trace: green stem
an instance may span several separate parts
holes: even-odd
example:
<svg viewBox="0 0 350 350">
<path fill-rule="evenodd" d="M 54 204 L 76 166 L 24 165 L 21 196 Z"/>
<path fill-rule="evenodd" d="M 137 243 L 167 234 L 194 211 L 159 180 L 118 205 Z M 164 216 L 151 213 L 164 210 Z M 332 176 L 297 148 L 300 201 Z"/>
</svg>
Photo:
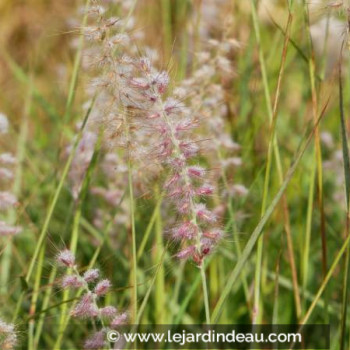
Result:
<svg viewBox="0 0 350 350">
<path fill-rule="evenodd" d="M 133 190 L 132 173 L 132 169 L 130 157 L 129 156 L 128 163 L 128 177 L 129 189 L 130 211 L 131 226 L 132 240 L 132 279 L 133 283 L 132 294 L 132 320 L 135 321 L 137 317 L 138 306 L 137 305 L 137 297 L 138 293 L 137 288 L 137 259 L 136 236 L 135 222 L 134 203 L 134 195 Z"/>
<path fill-rule="evenodd" d="M 206 319 L 206 324 L 208 324 L 209 325 L 211 323 L 210 316 L 209 295 L 208 297 L 207 283 L 206 280 L 205 267 L 203 262 L 200 267 L 201 277 L 202 281 L 202 285 L 204 298 L 205 311 Z"/>
</svg>

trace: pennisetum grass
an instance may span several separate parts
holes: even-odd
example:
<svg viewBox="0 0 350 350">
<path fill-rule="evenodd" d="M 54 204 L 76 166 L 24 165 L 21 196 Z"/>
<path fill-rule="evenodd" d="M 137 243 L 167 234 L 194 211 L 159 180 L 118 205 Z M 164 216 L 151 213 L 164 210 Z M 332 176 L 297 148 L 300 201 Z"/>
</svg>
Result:
<svg viewBox="0 0 350 350">
<path fill-rule="evenodd" d="M 166 168 L 170 174 L 164 185 L 167 196 L 173 203 L 181 219 L 170 232 L 171 238 L 182 243 L 182 247 L 175 257 L 181 259 L 192 259 L 200 269 L 207 323 L 210 319 L 208 291 L 203 261 L 211 252 L 223 235 L 222 231 L 215 227 L 216 215 L 208 209 L 200 199 L 213 194 L 215 188 L 206 181 L 206 168 L 192 164 L 199 151 L 199 140 L 191 140 L 189 136 L 198 123 L 191 111 L 184 103 L 167 95 L 170 78 L 166 71 L 160 72 L 153 67 L 150 58 L 136 55 L 140 48 L 135 47 L 126 33 L 115 35 L 115 31 L 121 24 L 121 20 L 113 17 L 109 18 L 104 17 L 105 10 L 95 1 L 89 12 L 97 18 L 97 25 L 85 29 L 85 36 L 98 43 L 102 48 L 103 55 L 94 59 L 93 65 L 103 66 L 102 75 L 95 79 L 98 87 L 102 89 L 107 98 L 113 102 L 109 108 L 107 117 L 119 123 L 119 129 L 124 130 L 124 134 L 117 130 L 119 137 L 118 142 L 127 149 L 127 161 L 129 172 L 129 190 L 132 234 L 133 278 L 134 289 L 133 300 L 133 315 L 135 319 L 137 311 L 136 248 L 134 220 L 133 187 L 131 161 L 145 154 L 162 167 Z M 113 79 L 106 80 L 109 74 Z"/>
</svg>

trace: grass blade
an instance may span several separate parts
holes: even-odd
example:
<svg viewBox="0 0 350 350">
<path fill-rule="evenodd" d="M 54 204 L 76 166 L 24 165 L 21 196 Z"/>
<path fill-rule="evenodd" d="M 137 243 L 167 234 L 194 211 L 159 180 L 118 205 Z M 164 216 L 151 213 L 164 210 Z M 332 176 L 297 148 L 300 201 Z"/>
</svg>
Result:
<svg viewBox="0 0 350 350">
<path fill-rule="evenodd" d="M 212 322 L 217 322 L 223 309 L 223 305 L 227 298 L 231 290 L 234 283 L 239 275 L 262 232 L 263 228 L 279 202 L 293 176 L 293 175 L 297 168 L 299 163 L 312 139 L 317 126 L 323 115 L 328 104 L 328 102 L 323 110 L 319 119 L 305 143 L 300 150 L 297 155 L 294 162 L 290 168 L 281 187 L 269 206 L 267 208 L 264 215 L 256 227 L 246 245 L 235 267 L 230 275 L 212 314 Z"/>
<path fill-rule="evenodd" d="M 344 109 L 343 93 L 342 76 L 342 64 L 340 61 L 339 66 L 339 106 L 341 126 L 342 149 L 343 157 L 344 173 L 345 179 L 346 201 L 347 205 L 346 222 L 346 237 L 350 236 L 349 235 L 350 213 L 349 209 L 350 181 L 350 164 L 348 142 L 346 129 L 346 125 Z M 345 349 L 346 326 L 347 320 L 348 289 L 350 255 L 350 250 L 349 245 L 346 250 L 345 261 L 344 275 L 343 286 L 343 298 L 342 307 L 341 324 L 340 347 L 341 350 Z M 343 46 L 341 51 L 343 51 Z"/>
</svg>

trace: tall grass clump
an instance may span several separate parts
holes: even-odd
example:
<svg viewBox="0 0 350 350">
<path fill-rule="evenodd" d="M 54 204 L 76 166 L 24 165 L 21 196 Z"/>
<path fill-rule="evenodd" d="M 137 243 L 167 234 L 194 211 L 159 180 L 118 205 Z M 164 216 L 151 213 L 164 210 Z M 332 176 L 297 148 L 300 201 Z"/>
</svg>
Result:
<svg viewBox="0 0 350 350">
<path fill-rule="evenodd" d="M 174 227 L 165 230 L 172 239 L 180 244 L 179 251 L 175 254 L 178 259 L 191 259 L 201 270 L 207 321 L 210 322 L 207 286 L 203 260 L 210 255 L 224 234 L 220 227 L 216 213 L 209 209 L 204 198 L 213 196 L 216 187 L 211 184 L 207 169 L 197 164 L 199 154 L 205 156 L 201 148 L 202 140 L 195 135 L 195 131 L 203 121 L 198 117 L 201 113 L 185 103 L 186 99 L 195 97 L 195 87 L 205 88 L 200 79 L 210 80 L 216 64 L 224 71 L 231 73 L 230 63 L 220 52 L 226 44 L 226 50 L 230 50 L 230 41 L 217 48 L 218 54 L 195 73 L 193 81 L 188 80 L 174 92 L 181 96 L 171 95 L 169 71 L 160 71 L 154 67 L 151 57 L 140 54 L 141 48 L 134 43 L 132 37 L 125 30 L 127 22 L 115 17 L 105 18 L 105 9 L 95 1 L 92 6 L 89 10 L 90 16 L 96 18 L 95 23 L 84 30 L 84 35 L 96 45 L 89 53 L 91 61 L 88 63 L 100 73 L 93 80 L 93 85 L 96 89 L 95 94 L 99 94 L 98 106 L 103 103 L 103 109 L 95 112 L 97 120 L 107 124 L 118 146 L 126 150 L 127 161 L 130 174 L 136 162 L 146 158 L 157 168 L 158 176 L 164 172 L 166 179 L 162 187 L 169 202 L 176 211 L 178 219 L 168 223 Z M 215 129 L 219 134 L 220 120 L 215 124 L 215 120 L 207 118 L 207 136 Z M 210 106 L 214 108 L 219 101 L 209 101 L 208 113 L 219 114 L 216 110 L 211 111 Z M 235 148 L 236 144 L 228 136 L 225 142 L 229 147 Z M 133 178 L 129 176 L 129 186 L 133 186 Z M 148 178 L 147 167 L 142 175 Z M 210 53 L 203 54 L 210 60 Z M 221 136 L 212 142 L 217 143 Z M 216 92 L 220 94 L 219 84 Z"/>
</svg>

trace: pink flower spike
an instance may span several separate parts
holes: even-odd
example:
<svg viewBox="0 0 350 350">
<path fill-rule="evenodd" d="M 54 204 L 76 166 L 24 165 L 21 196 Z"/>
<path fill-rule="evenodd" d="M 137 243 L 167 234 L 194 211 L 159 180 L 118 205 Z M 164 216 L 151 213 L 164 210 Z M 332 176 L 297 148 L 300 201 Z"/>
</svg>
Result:
<svg viewBox="0 0 350 350">
<path fill-rule="evenodd" d="M 167 99 L 165 103 L 165 111 L 168 115 L 169 114 L 174 112 L 174 109 L 180 109 L 184 107 L 184 105 L 182 103 L 175 99 L 170 97 L 170 98 Z"/>
<path fill-rule="evenodd" d="M 205 169 L 203 167 L 197 166 L 190 166 L 192 167 L 188 167 L 187 171 L 189 176 L 194 177 L 203 177 L 205 173 Z"/>
<path fill-rule="evenodd" d="M 105 342 L 106 336 L 104 331 L 103 330 L 96 333 L 85 342 L 84 347 L 85 350 L 100 349 L 105 347 Z"/>
<path fill-rule="evenodd" d="M 100 281 L 96 286 L 94 291 L 96 295 L 101 296 L 106 294 L 111 286 L 111 284 L 109 280 L 107 279 L 103 279 L 105 280 Z"/>
<path fill-rule="evenodd" d="M 66 275 L 62 280 L 61 284 L 62 288 L 66 289 L 67 288 L 79 288 L 83 286 L 84 284 L 84 283 L 78 276 L 72 275 Z"/>
<path fill-rule="evenodd" d="M 10 153 L 4 153 L 0 155 L 0 162 L 1 164 L 12 165 L 16 163 L 16 158 Z"/>
<path fill-rule="evenodd" d="M 210 239 L 216 242 L 223 238 L 224 234 L 225 233 L 221 230 L 220 230 L 217 229 L 212 231 L 206 232 L 203 233 L 203 237 Z"/>
<path fill-rule="evenodd" d="M 13 226 L 9 225 L 5 222 L 4 221 L 0 221 L 0 237 L 3 236 L 13 236 L 21 232 L 22 230 L 22 228 L 18 226 Z"/>
<path fill-rule="evenodd" d="M 172 236 L 176 239 L 193 239 L 197 233 L 199 231 L 198 230 L 197 226 L 192 223 L 193 222 L 188 221 L 177 227 L 172 230 Z"/>
<path fill-rule="evenodd" d="M 17 336 L 16 332 L 15 327 L 13 324 L 9 324 L 5 322 L 0 318 L 0 341 L 1 349 L 7 350 L 5 349 L 11 350 L 17 348 Z"/>
<path fill-rule="evenodd" d="M 156 113 L 153 113 L 147 116 L 148 119 L 156 119 L 160 117 L 160 115 L 157 111 Z"/>
<path fill-rule="evenodd" d="M 157 76 L 156 81 L 157 86 L 158 90 L 159 93 L 161 94 L 165 93 L 166 90 L 169 84 L 170 78 L 169 80 L 169 76 L 167 72 L 163 71 Z"/>
<path fill-rule="evenodd" d="M 99 270 L 97 269 L 90 269 L 85 272 L 83 276 L 84 279 L 87 283 L 95 281 L 99 276 Z"/>
<path fill-rule="evenodd" d="M 90 292 L 84 295 L 83 295 L 80 301 L 71 312 L 72 317 L 83 318 L 93 318 L 98 316 L 98 310 L 94 302 L 93 301 L 93 297 L 91 293 Z"/>
<path fill-rule="evenodd" d="M 149 85 L 145 79 L 138 78 L 134 78 L 129 81 L 129 82 L 132 87 L 140 89 L 148 89 L 149 87 Z"/>
<path fill-rule="evenodd" d="M 0 112 L 0 134 L 5 134 L 7 133 L 9 128 L 9 124 L 8 119 L 6 115 Z"/>
<path fill-rule="evenodd" d="M 193 245 L 190 246 L 185 248 L 177 253 L 176 256 L 179 259 L 188 259 L 188 258 L 193 256 L 196 250 L 196 247 Z"/>
<path fill-rule="evenodd" d="M 13 172 L 10 170 L 6 168 L 0 168 L 0 179 L 9 180 L 13 179 Z"/>
<path fill-rule="evenodd" d="M 180 143 L 180 147 L 186 159 L 194 157 L 199 151 L 199 149 L 198 145 L 193 142 L 189 141 L 184 141 Z"/>
<path fill-rule="evenodd" d="M 101 316 L 108 318 L 112 318 L 116 315 L 117 311 L 117 309 L 115 307 L 111 306 L 107 306 L 102 308 L 99 310 Z"/>
<path fill-rule="evenodd" d="M 210 254 L 214 246 L 214 244 L 211 240 L 207 239 L 203 239 L 202 241 L 201 239 L 201 252 L 202 256 L 206 256 Z"/>
<path fill-rule="evenodd" d="M 214 190 L 213 186 L 206 184 L 202 186 L 196 190 L 196 194 L 199 195 L 203 196 L 208 195 L 209 195 L 213 194 Z"/>
<path fill-rule="evenodd" d="M 187 131 L 197 127 L 198 125 L 196 121 L 192 120 L 186 120 L 181 122 L 176 125 L 175 129 L 177 133 L 184 131 Z"/>
<path fill-rule="evenodd" d="M 17 203 L 17 198 L 12 193 L 8 192 L 0 192 L 0 210 L 5 210 L 11 207 L 14 207 Z"/>
<path fill-rule="evenodd" d="M 126 312 L 125 312 L 121 314 L 120 314 L 115 317 L 111 323 L 111 327 L 116 327 L 122 325 L 126 323 L 128 319 L 128 316 Z"/>
<path fill-rule="evenodd" d="M 216 217 L 215 214 L 208 210 L 204 204 L 202 203 L 196 205 L 196 213 L 198 218 L 204 221 L 210 222 L 214 222 L 216 221 Z"/>
<path fill-rule="evenodd" d="M 180 175 L 177 173 L 176 173 L 165 183 L 164 187 L 167 188 L 169 188 L 170 187 L 176 183 L 177 183 L 180 178 Z"/>
<path fill-rule="evenodd" d="M 75 264 L 75 257 L 71 251 L 67 249 L 66 249 L 58 253 L 56 260 L 62 265 L 68 267 L 73 267 Z"/>
<path fill-rule="evenodd" d="M 141 57 L 139 61 L 140 67 L 141 69 L 146 72 L 150 72 L 151 68 L 151 62 L 149 58 L 147 57 L 142 57 L 142 59 Z"/>
</svg>

